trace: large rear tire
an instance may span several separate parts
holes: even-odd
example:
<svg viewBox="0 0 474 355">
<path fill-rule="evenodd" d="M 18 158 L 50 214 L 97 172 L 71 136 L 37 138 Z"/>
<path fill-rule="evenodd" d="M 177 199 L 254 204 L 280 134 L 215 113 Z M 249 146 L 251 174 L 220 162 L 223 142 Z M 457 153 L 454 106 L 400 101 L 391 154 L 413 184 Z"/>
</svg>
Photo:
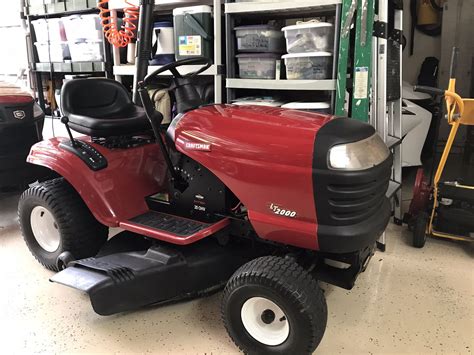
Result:
<svg viewBox="0 0 474 355">
<path fill-rule="evenodd" d="M 108 235 L 108 228 L 97 221 L 87 207 L 81 198 L 70 184 L 63 177 L 37 184 L 24 192 L 20 198 L 18 211 L 21 231 L 24 239 L 31 253 L 43 266 L 50 270 L 59 271 L 57 264 L 58 256 L 64 252 L 70 252 L 74 258 L 79 259 L 94 256 L 107 239 Z"/>
<path fill-rule="evenodd" d="M 420 212 L 416 218 L 413 228 L 413 238 L 412 242 L 414 247 L 419 248 L 423 248 L 426 242 L 427 237 L 426 232 L 426 228 L 429 218 L 427 213 L 425 212 Z"/>
<path fill-rule="evenodd" d="M 291 259 L 271 256 L 256 259 L 242 266 L 229 280 L 225 289 L 222 304 L 222 316 L 228 333 L 238 347 L 247 354 L 311 354 L 319 344 L 324 334 L 327 322 L 327 307 L 323 293 L 316 280 L 304 269 Z"/>
</svg>

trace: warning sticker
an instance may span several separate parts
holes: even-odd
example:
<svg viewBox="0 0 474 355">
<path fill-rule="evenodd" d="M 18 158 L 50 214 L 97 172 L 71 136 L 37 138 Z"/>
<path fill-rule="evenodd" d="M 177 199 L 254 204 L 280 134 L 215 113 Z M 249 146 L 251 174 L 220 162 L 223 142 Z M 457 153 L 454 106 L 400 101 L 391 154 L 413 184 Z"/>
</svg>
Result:
<svg viewBox="0 0 474 355">
<path fill-rule="evenodd" d="M 355 69 L 354 86 L 354 98 L 357 99 L 366 99 L 368 96 L 368 67 L 356 67 Z"/>
<path fill-rule="evenodd" d="M 179 55 L 188 56 L 201 56 L 202 54 L 202 49 L 201 36 L 197 35 L 195 36 L 179 36 Z"/>
</svg>

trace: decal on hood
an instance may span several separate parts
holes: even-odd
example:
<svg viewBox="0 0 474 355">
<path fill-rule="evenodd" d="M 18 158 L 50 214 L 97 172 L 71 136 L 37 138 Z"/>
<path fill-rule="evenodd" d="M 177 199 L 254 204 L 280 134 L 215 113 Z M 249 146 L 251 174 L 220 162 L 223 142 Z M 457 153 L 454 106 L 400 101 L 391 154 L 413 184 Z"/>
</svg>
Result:
<svg viewBox="0 0 474 355">
<path fill-rule="evenodd" d="M 211 144 L 209 143 L 202 143 L 185 141 L 184 144 L 184 148 L 188 150 L 209 151 L 207 152 L 211 151 Z"/>
<path fill-rule="evenodd" d="M 284 209 L 277 205 L 273 203 L 270 204 L 270 209 L 273 213 L 277 215 L 286 217 L 295 218 L 297 214 L 297 212 L 295 211 Z"/>
</svg>

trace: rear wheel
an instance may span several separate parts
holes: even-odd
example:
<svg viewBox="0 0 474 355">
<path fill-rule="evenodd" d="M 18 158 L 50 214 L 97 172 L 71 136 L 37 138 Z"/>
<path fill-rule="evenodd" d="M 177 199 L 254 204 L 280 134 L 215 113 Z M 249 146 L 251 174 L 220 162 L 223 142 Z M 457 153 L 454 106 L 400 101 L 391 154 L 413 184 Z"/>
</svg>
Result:
<svg viewBox="0 0 474 355">
<path fill-rule="evenodd" d="M 308 354 L 313 352 L 319 344 L 325 331 L 327 320 L 327 307 L 323 293 L 315 279 L 305 270 L 294 261 L 286 258 L 270 256 L 256 259 L 242 266 L 229 280 L 225 289 L 222 304 L 222 315 L 228 333 L 239 348 L 249 354 Z"/>
<path fill-rule="evenodd" d="M 426 233 L 426 228 L 429 218 L 427 213 L 425 212 L 420 212 L 416 218 L 415 223 L 413 227 L 413 238 L 412 242 L 414 247 L 419 248 L 423 248 L 425 244 L 427 236 Z"/>
<path fill-rule="evenodd" d="M 18 214 L 23 237 L 30 251 L 39 262 L 48 269 L 58 271 L 57 261 L 59 256 L 65 252 L 70 252 L 73 257 L 79 259 L 95 255 L 108 238 L 108 228 L 97 221 L 93 216 L 81 198 L 69 183 L 62 178 L 58 178 L 35 185 L 24 192 L 20 198 Z"/>
</svg>

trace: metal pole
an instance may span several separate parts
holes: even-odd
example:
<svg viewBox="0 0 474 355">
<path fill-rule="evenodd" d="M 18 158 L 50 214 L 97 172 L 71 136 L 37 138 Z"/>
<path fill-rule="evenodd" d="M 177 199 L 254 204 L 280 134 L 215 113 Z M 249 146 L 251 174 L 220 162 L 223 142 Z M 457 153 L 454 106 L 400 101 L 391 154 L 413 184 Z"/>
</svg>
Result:
<svg viewBox="0 0 474 355">
<path fill-rule="evenodd" d="M 222 77 L 221 73 L 222 59 L 221 43 L 222 39 L 222 28 L 221 5 L 221 0 L 213 0 L 214 20 L 214 65 L 215 69 L 214 82 L 214 91 L 215 95 L 214 102 L 218 104 L 222 103 Z"/>
<path fill-rule="evenodd" d="M 118 47 L 112 46 L 113 67 L 121 65 L 120 58 L 120 50 Z M 117 22 L 117 10 L 111 10 L 110 15 L 110 20 L 111 22 L 116 24 Z M 114 76 L 117 81 L 121 82 L 122 80 L 121 76 L 115 74 Z M 106 41 L 104 37 L 104 42 Z"/>
<path fill-rule="evenodd" d="M 137 37 L 137 51 L 135 63 L 135 73 L 133 85 L 133 99 L 134 103 L 140 105 L 140 101 L 137 89 L 137 83 L 141 81 L 146 77 L 148 70 L 148 66 L 151 53 L 152 42 L 153 22 L 154 0 L 140 0 L 139 23 Z"/>
</svg>

